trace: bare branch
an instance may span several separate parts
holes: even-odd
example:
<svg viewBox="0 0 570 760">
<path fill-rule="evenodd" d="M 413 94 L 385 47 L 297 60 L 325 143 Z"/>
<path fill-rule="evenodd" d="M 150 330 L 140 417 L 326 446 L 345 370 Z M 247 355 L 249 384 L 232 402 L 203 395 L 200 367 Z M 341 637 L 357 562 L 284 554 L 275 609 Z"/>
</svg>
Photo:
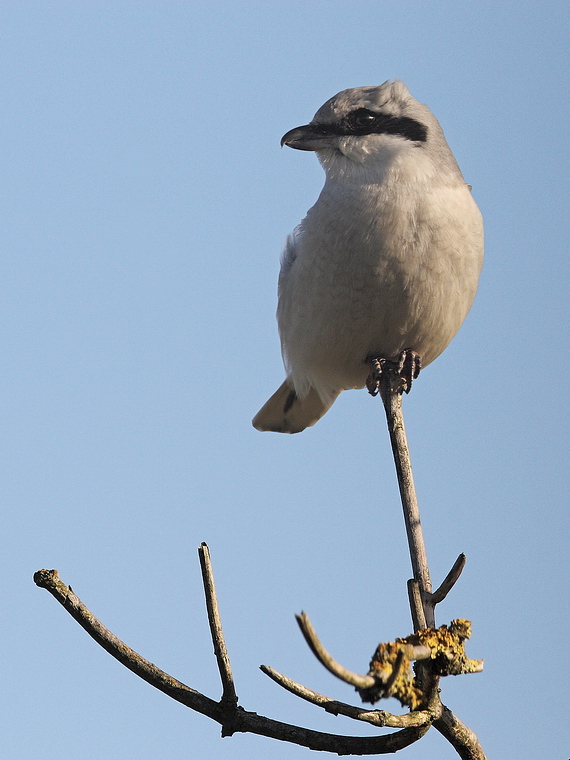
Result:
<svg viewBox="0 0 570 760">
<path fill-rule="evenodd" d="M 223 633 L 219 611 L 211 563 L 209 549 L 206 543 L 202 543 L 198 549 L 203 581 L 209 625 L 216 658 L 223 688 L 222 701 L 237 707 L 238 699 L 236 694 L 230 662 Z"/>
<path fill-rule="evenodd" d="M 50 592 L 66 610 L 87 632 L 97 643 L 126 667 L 153 686 L 184 705 L 223 724 L 223 714 L 218 703 L 205 696 L 172 677 L 138 654 L 119 639 L 96 618 L 92 614 L 70 588 L 61 581 L 57 570 L 40 570 L 34 574 L 34 583 Z"/>
<path fill-rule="evenodd" d="M 46 589 L 86 631 L 90 636 L 110 654 L 134 673 L 175 700 L 194 710 L 211 718 L 222 725 L 222 736 L 229 736 L 237 732 L 252 733 L 318 750 L 344 755 L 374 755 L 395 753 L 418 740 L 428 730 L 426 726 L 406 728 L 386 736 L 374 737 L 359 737 L 330 734 L 276 721 L 222 701 L 216 702 L 182 683 L 143 658 L 114 635 L 94 616 L 69 587 L 62 582 L 56 570 L 40 570 L 34 574 L 34 581 L 38 586 Z"/>
<path fill-rule="evenodd" d="M 272 668 L 263 665 L 259 668 L 274 681 L 285 689 L 309 702 L 318 706 L 335 715 L 342 715 L 380 727 L 391 727 L 396 728 L 429 726 L 434 719 L 434 715 L 429 711 L 417 711 L 402 715 L 396 715 L 380 710 L 368 710 L 337 701 L 316 692 L 279 673 Z"/>
<path fill-rule="evenodd" d="M 434 721 L 433 725 L 452 745 L 456 750 L 461 760 L 486 760 L 486 756 L 481 746 L 475 733 L 464 724 L 443 704 L 441 717 Z"/>
<path fill-rule="evenodd" d="M 432 605 L 435 605 L 443 601 L 451 590 L 459 578 L 462 572 L 466 562 L 466 556 L 462 552 L 457 559 L 449 572 L 439 587 L 431 596 L 430 600 Z"/>
<path fill-rule="evenodd" d="M 364 689 L 373 687 L 378 683 L 378 679 L 372 676 L 363 676 L 348 670 L 334 660 L 321 643 L 306 613 L 302 612 L 300 615 L 296 615 L 296 619 L 308 645 L 313 653 L 325 668 L 334 675 L 345 682 L 350 684 L 360 689 Z"/>
</svg>

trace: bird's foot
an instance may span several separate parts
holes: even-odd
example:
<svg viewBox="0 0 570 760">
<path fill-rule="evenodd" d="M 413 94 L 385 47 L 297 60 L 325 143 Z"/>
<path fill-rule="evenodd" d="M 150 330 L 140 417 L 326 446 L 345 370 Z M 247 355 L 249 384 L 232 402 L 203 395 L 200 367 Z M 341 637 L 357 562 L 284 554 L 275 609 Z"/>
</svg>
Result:
<svg viewBox="0 0 570 760">
<path fill-rule="evenodd" d="M 409 393 L 411 389 L 413 380 L 418 377 L 421 369 L 421 359 L 420 355 L 411 349 L 406 349 L 401 352 L 398 363 L 397 374 L 406 382 L 405 392 Z"/>
<path fill-rule="evenodd" d="M 376 396 L 379 392 L 379 388 L 382 376 L 387 366 L 388 363 L 386 359 L 382 357 L 367 357 L 366 362 L 370 367 L 370 371 L 366 381 L 366 386 L 369 392 L 372 396 Z"/>
<path fill-rule="evenodd" d="M 370 394 L 374 396 L 378 393 L 382 376 L 386 371 L 401 379 L 401 385 L 400 392 L 404 392 L 409 393 L 411 389 L 413 380 L 417 378 L 421 369 L 421 356 L 411 349 L 405 349 L 401 353 L 397 361 L 392 361 L 385 358 L 372 356 L 367 358 L 366 362 L 370 367 L 370 372 L 366 381 L 366 386 Z"/>
</svg>

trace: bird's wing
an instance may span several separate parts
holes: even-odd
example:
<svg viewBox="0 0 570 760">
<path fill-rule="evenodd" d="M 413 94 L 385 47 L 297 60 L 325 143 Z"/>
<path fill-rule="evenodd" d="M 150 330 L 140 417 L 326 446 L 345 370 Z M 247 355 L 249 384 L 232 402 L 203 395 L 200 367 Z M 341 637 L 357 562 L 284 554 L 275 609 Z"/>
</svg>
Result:
<svg viewBox="0 0 570 760">
<path fill-rule="evenodd" d="M 282 283 L 286 278 L 296 259 L 298 254 L 299 236 L 299 229 L 298 227 L 287 237 L 281 256 L 281 265 L 279 277 L 279 290 L 282 286 Z"/>
</svg>

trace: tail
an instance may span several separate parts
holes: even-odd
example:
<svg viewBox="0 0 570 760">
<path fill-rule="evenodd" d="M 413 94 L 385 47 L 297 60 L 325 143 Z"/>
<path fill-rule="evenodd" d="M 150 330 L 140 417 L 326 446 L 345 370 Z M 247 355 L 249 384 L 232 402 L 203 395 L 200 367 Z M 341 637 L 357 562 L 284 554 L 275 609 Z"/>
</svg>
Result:
<svg viewBox="0 0 570 760">
<path fill-rule="evenodd" d="M 287 379 L 265 404 L 255 416 L 252 423 L 257 430 L 287 433 L 297 433 L 314 424 L 327 412 L 340 392 L 336 392 L 328 402 L 323 402 L 315 389 L 311 388 L 307 396 L 301 400 Z"/>
</svg>

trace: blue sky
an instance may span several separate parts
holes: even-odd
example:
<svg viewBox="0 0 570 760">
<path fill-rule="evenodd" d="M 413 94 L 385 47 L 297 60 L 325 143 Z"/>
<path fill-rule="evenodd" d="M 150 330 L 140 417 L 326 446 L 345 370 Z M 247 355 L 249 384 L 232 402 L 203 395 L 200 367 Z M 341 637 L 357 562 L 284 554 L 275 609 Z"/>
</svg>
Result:
<svg viewBox="0 0 570 760">
<path fill-rule="evenodd" d="M 404 405 L 433 581 L 438 584 L 460 552 L 468 554 L 465 574 L 437 615 L 440 624 L 462 616 L 474 622 L 469 656 L 486 659 L 484 674 L 445 680 L 442 698 L 478 735 L 491 758 L 567 758 L 566 662 L 561 645 L 567 636 L 567 418 L 568 192 L 562 175 L 568 154 L 567 12 L 562 2 L 234 2 L 4 2 L 0 8 L 1 161 L 2 165 L 0 363 L 2 434 L 3 693 L 0 726 L 7 757 L 68 760 L 172 758 L 306 758 L 310 751 L 250 735 L 221 740 L 217 725 L 167 699 L 114 662 L 31 578 L 35 569 L 55 567 L 97 616 L 138 652 L 181 680 L 217 699 L 220 690 L 206 624 L 196 547 L 205 540 L 211 547 L 224 627 L 242 706 L 270 717 L 336 733 L 373 734 L 375 730 L 324 714 L 279 689 L 257 669 L 263 662 L 336 699 L 353 701 L 352 691 L 319 668 L 295 626 L 293 614 L 306 609 L 328 649 L 346 666 L 363 673 L 378 642 L 411 632 L 405 586 L 410 570 L 394 472 L 380 403 L 363 392 L 345 392 L 319 425 L 295 437 L 257 433 L 249 420 L 284 377 L 274 315 L 279 254 L 284 239 L 316 198 L 324 177 L 314 155 L 278 148 L 282 133 L 309 120 L 323 101 L 342 89 L 400 77 L 436 114 L 485 217 L 487 257 L 475 306 L 451 347 L 422 374 Z M 433 730 L 400 757 L 437 760 L 458 756 Z"/>
</svg>

